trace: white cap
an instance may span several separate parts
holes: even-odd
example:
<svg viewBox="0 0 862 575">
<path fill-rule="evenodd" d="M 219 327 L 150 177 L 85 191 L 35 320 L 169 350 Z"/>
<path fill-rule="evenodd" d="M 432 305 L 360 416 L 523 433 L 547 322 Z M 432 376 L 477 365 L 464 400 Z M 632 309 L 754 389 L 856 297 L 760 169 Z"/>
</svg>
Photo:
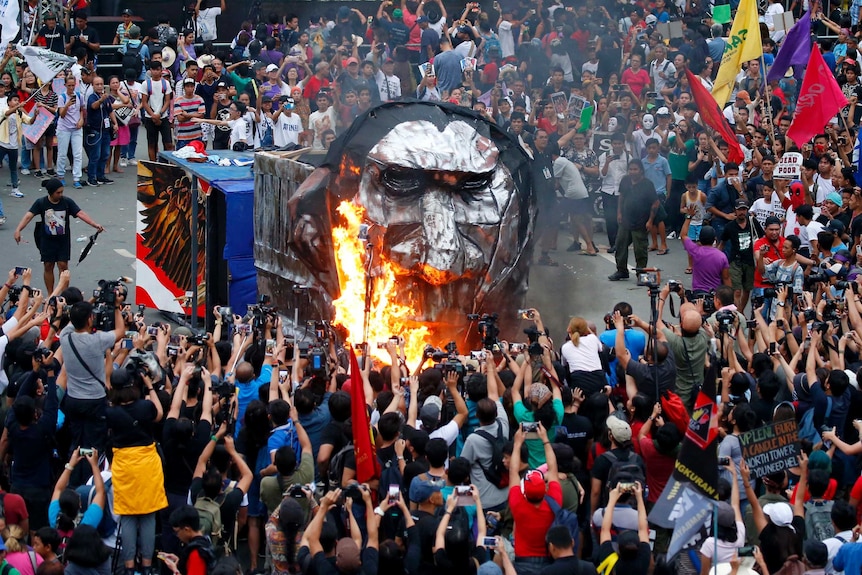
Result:
<svg viewBox="0 0 862 575">
<path fill-rule="evenodd" d="M 667 116 L 672 115 L 667 107 L 661 107 L 656 111 L 656 115 L 661 116 Z"/>
<path fill-rule="evenodd" d="M 266 68 L 266 72 L 268 73 L 271 72 L 276 71 L 280 68 L 277 65 L 273 64 L 269 64 Z"/>
</svg>

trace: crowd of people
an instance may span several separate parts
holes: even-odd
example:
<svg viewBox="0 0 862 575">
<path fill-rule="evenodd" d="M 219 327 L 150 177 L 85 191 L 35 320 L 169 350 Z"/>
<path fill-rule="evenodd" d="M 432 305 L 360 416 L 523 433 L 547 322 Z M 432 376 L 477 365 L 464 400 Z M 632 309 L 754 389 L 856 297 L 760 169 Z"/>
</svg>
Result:
<svg viewBox="0 0 862 575">
<path fill-rule="evenodd" d="M 859 78 L 858 11 L 812 14 L 812 33 L 849 103 L 810 143 L 789 140 L 799 79 L 764 80 L 785 33 L 771 18 L 784 8 L 772 2 L 762 15 L 762 58 L 745 62 L 723 113 L 745 154 L 742 163 L 728 161 L 729 144 L 703 123 L 686 72 L 710 90 L 727 44 L 728 25 L 713 22 L 708 2 L 613 4 L 593 1 L 470 3 L 452 15 L 436 0 L 383 1 L 374 14 L 343 7 L 331 14 L 278 14 L 242 23 L 227 49 L 215 48 L 226 7 L 199 1 L 186 7 L 180 28 L 164 17 L 144 32 L 127 9 L 112 41 L 121 48 L 120 74 L 105 78 L 98 62 L 101 45 L 83 1 L 62 16 L 27 8 L 36 45 L 74 56 L 77 63 L 51 83 L 41 83 L 11 46 L 0 61 L 0 159 L 9 166 L 13 196 L 21 198 L 19 174 L 40 177 L 49 195 L 36 201 L 16 228 L 15 241 L 35 217 L 46 291 L 34 287 L 31 269 L 11 269 L 0 293 L 4 306 L 0 337 L 5 418 L 0 447 L 0 575 L 108 574 L 369 573 L 641 574 L 743 572 L 755 563 L 759 573 L 857 573 L 862 567 L 861 397 L 857 375 L 862 364 L 862 189 L 856 183 Z M 375 104 L 411 98 L 469 107 L 509 133 L 530 156 L 538 208 L 538 265 L 552 265 L 561 215 L 572 233 L 571 252 L 598 254 L 593 211 L 600 204 L 617 281 L 629 279 L 628 252 L 632 244 L 638 269 L 680 244 L 689 256 L 690 283 L 637 274 L 656 297 L 655 322 L 646 295 L 616 305 L 601 327 L 574 316 L 563 334 L 548 334 L 538 310 L 527 310 L 527 341 L 496 342 L 484 350 L 428 350 L 419 366 L 408 366 L 401 339 L 389 340 L 384 364 L 360 351 L 362 366 L 352 366 L 334 331 L 318 335 L 317 353 L 303 348 L 277 316 L 257 310 L 237 317 L 217 307 L 209 334 L 152 322 L 126 304 L 126 286 L 107 281 L 96 296 L 68 271 L 70 217 L 103 229 L 63 193 L 70 164 L 73 188 L 111 184 L 108 174 L 135 163 L 139 127 L 143 124 L 149 157 L 198 142 L 213 150 L 308 146 L 320 152 Z M 716 521 L 669 556 L 670 532 L 647 519 L 672 475 L 701 386 L 717 374 L 719 419 Z M 756 478 L 742 456 L 741 433 L 784 421 L 797 421 L 801 455 L 794 466 Z M 789 151 L 805 157 L 797 179 L 776 178 L 776 166 Z M 57 117 L 35 143 L 21 134 L 42 109 Z M 356 424 L 369 419 L 374 452 L 360 450 Z M 370 456 L 379 471 L 363 478 Z"/>
</svg>

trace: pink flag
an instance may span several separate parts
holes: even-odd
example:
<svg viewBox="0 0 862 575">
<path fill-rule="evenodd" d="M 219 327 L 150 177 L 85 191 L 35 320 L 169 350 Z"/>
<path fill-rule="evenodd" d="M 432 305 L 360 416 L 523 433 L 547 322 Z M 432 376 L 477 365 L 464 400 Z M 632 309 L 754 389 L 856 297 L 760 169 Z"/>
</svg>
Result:
<svg viewBox="0 0 862 575">
<path fill-rule="evenodd" d="M 814 43 L 800 92 L 793 120 L 787 134 L 800 148 L 814 136 L 823 131 L 824 127 L 848 102 L 826 64 L 820 52 L 818 44 Z"/>
</svg>

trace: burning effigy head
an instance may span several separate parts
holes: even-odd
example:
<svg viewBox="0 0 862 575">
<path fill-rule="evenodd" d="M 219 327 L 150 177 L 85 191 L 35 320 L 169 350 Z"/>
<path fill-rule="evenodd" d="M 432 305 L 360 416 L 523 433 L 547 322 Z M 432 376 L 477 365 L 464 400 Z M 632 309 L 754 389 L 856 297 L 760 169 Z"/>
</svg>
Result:
<svg viewBox="0 0 862 575">
<path fill-rule="evenodd" d="M 301 186 L 290 202 L 292 248 L 314 276 L 313 280 L 331 297 L 334 322 L 348 329 L 351 341 L 384 341 L 394 334 L 406 338 L 408 356 L 418 357 L 425 343 L 472 342 L 477 340 L 466 314 L 498 313 L 502 335 L 518 327 L 517 313 L 526 293 L 530 243 L 536 208 L 530 185 L 528 158 L 518 144 L 492 123 L 464 108 L 423 102 L 386 104 L 359 117 L 347 132 L 335 142 L 324 163 Z"/>
</svg>

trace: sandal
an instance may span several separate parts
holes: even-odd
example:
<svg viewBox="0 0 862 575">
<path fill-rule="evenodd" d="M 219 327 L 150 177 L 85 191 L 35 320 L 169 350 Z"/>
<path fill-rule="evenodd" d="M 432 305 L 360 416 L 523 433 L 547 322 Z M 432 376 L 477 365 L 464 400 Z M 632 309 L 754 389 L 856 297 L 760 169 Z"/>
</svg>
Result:
<svg viewBox="0 0 862 575">
<path fill-rule="evenodd" d="M 692 269 L 693 268 L 689 267 L 685 269 L 684 273 L 690 275 L 692 274 Z"/>
<path fill-rule="evenodd" d="M 659 250 L 657 253 L 657 255 L 665 255 L 669 253 L 669 249 L 667 248 L 666 248 Z"/>
<path fill-rule="evenodd" d="M 649 252 L 657 251 L 659 248 L 656 246 L 650 246 L 648 249 Z"/>
<path fill-rule="evenodd" d="M 585 250 L 581 250 L 579 253 L 579 255 L 591 256 L 597 256 L 597 252 L 590 252 Z"/>
</svg>

